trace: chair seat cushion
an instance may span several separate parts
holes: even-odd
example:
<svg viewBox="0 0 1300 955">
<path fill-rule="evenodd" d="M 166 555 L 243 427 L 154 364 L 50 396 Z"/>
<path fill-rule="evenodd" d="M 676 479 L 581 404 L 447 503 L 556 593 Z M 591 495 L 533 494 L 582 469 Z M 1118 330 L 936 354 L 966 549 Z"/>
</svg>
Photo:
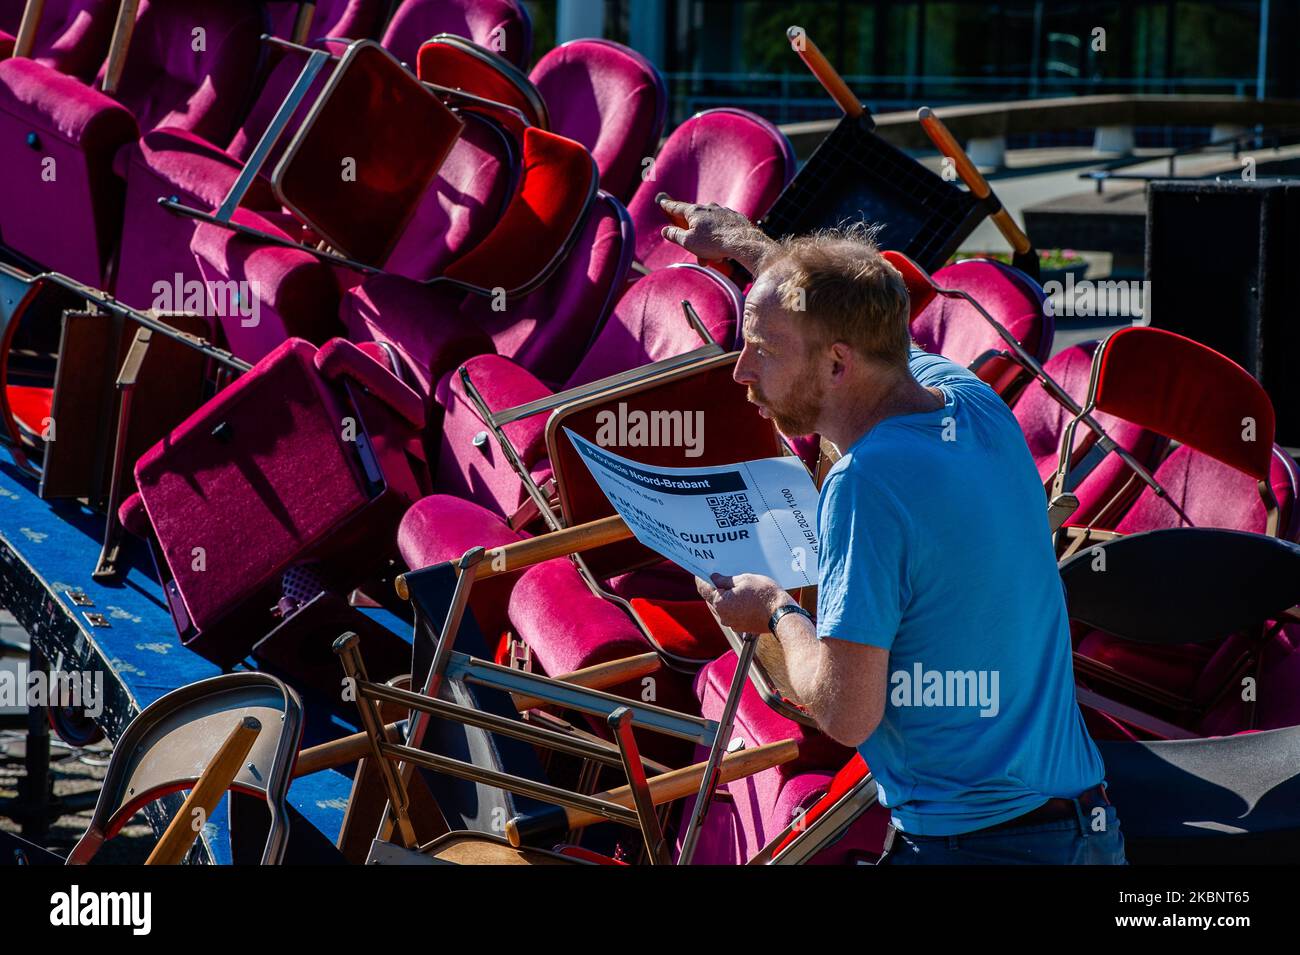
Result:
<svg viewBox="0 0 1300 955">
<path fill-rule="evenodd" d="M 746 680 L 737 710 L 732 736 L 742 738 L 751 747 L 788 739 L 798 740 L 800 751 L 799 758 L 770 771 L 785 778 L 812 769 L 835 771 L 853 756 L 853 750 L 838 743 L 816 730 L 783 717 L 767 705 L 751 681 Z M 703 715 L 711 719 L 719 719 L 739 660 L 734 653 L 729 651 L 702 668 L 696 678 L 695 693 Z"/>
<path fill-rule="evenodd" d="M 372 340 L 391 344 L 400 355 L 419 391 L 429 397 L 442 376 L 473 355 L 493 352 L 492 342 L 463 310 L 468 297 L 462 290 L 438 284 L 426 285 L 393 275 L 378 275 L 348 291 L 340 307 L 343 320 L 352 341 Z"/>
<path fill-rule="evenodd" d="M 713 660 L 726 651 L 729 647 L 708 606 L 698 596 L 692 600 L 675 600 L 635 597 L 629 602 L 649 632 L 656 645 L 671 656 L 691 660 Z"/>
<path fill-rule="evenodd" d="M 437 494 L 421 499 L 408 510 L 398 529 L 397 547 L 408 567 L 418 569 L 457 559 L 474 546 L 493 548 L 522 540 L 524 535 L 515 532 L 496 514 L 474 503 L 451 495 Z M 508 574 L 488 578 L 475 584 L 471 594 L 471 607 L 485 636 L 491 643 L 509 624 L 505 608 L 519 574 Z"/>
</svg>

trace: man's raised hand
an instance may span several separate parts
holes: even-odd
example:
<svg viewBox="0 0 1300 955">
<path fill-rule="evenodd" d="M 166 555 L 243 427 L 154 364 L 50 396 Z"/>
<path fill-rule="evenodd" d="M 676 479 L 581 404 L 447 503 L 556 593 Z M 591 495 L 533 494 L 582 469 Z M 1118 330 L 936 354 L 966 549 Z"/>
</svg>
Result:
<svg viewBox="0 0 1300 955">
<path fill-rule="evenodd" d="M 739 263 L 752 274 L 756 273 L 763 258 L 774 244 L 741 213 L 714 203 L 696 204 L 675 200 L 661 192 L 655 199 L 672 223 L 661 230 L 662 237 L 677 244 L 704 261 L 732 259 Z"/>
</svg>

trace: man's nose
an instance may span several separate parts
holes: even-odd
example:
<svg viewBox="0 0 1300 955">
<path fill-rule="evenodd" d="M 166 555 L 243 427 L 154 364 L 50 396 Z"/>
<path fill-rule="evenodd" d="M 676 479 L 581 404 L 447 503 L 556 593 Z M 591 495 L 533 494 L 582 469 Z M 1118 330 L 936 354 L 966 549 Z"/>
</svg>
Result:
<svg viewBox="0 0 1300 955">
<path fill-rule="evenodd" d="M 748 349 L 743 349 L 737 360 L 733 372 L 733 380 L 742 385 L 749 385 L 754 383 L 757 379 L 749 367 L 748 356 Z"/>
</svg>

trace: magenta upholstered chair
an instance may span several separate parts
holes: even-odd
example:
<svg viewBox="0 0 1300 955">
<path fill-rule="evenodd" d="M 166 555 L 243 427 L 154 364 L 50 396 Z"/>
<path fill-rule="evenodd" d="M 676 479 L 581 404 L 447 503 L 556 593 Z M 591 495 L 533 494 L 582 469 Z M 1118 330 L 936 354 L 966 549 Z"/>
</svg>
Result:
<svg viewBox="0 0 1300 955">
<path fill-rule="evenodd" d="M 637 231 L 637 260 L 651 270 L 676 262 L 693 262 L 693 257 L 676 245 L 663 240 L 660 229 L 669 223 L 654 200 L 658 193 L 665 192 L 678 200 L 701 203 L 715 202 L 738 211 L 755 221 L 765 214 L 794 175 L 795 158 L 788 140 L 771 122 L 741 109 L 722 108 L 704 111 L 683 122 L 668 137 L 655 159 L 654 178 L 639 183 L 628 207 Z"/>
<path fill-rule="evenodd" d="M 627 287 L 577 368 L 558 388 L 562 391 L 697 349 L 705 342 L 684 316 L 681 302 L 689 299 L 712 337 L 725 351 L 734 347 L 742 305 L 739 290 L 724 276 L 699 266 L 681 265 L 657 272 Z M 449 373 L 438 382 L 435 397 L 444 414 L 435 484 L 439 491 L 479 502 L 501 515 L 510 515 L 525 499 L 520 480 L 493 441 L 480 448 L 474 440 L 487 427 L 467 395 L 459 373 Z M 553 390 L 521 363 L 495 354 L 478 356 L 464 364 L 476 389 L 492 411 L 500 411 L 553 394 Z M 539 484 L 551 474 L 545 448 L 546 414 L 537 414 L 506 426 L 508 435 Z M 413 550 L 414 566 L 426 566 L 447 557 L 425 560 Z M 442 551 L 434 540 L 429 540 L 430 553 Z"/>
<path fill-rule="evenodd" d="M 126 182 L 123 228 L 114 291 L 124 302 L 143 309 L 150 306 L 152 282 L 179 274 L 187 281 L 201 277 L 189 247 L 197 224 L 158 206 L 158 198 L 173 198 L 190 207 L 208 211 L 218 208 L 303 67 L 304 56 L 273 46 L 264 47 L 270 67 L 263 85 L 233 135 L 211 140 L 181 127 L 167 126 L 145 131 L 140 140 L 123 150 L 115 166 Z M 318 5 L 309 35 L 354 40 L 376 33 L 386 8 L 383 0 L 336 0 Z M 278 208 L 266 179 L 260 178 L 244 201 L 244 206 L 265 211 Z M 268 175 L 296 127 L 291 124 L 262 169 Z M 306 114 L 304 105 L 297 118 Z"/>
<path fill-rule="evenodd" d="M 668 97 L 661 75 L 652 63 L 636 51 L 612 41 L 600 39 L 580 39 L 564 43 L 543 55 L 529 75 L 546 104 L 551 130 L 586 145 L 600 169 L 601 187 L 624 203 L 630 201 L 642 181 L 645 160 L 656 154 L 666 115 Z"/>
<path fill-rule="evenodd" d="M 1020 394 L 1012 409 L 1023 431 L 1045 487 L 1049 487 L 1058 464 L 1060 443 L 1071 414 L 1035 380 L 1028 384 Z M 1127 494 L 1123 493 L 1131 474 L 1116 455 L 1108 455 L 1092 468 L 1073 491 L 1080 501 L 1079 508 L 1066 520 L 1066 525 L 1088 524 L 1107 512 L 1118 514 L 1130 503 L 1139 489 L 1133 486 Z M 1043 368 L 1080 406 L 1086 399 L 1093 354 L 1098 343 L 1092 341 L 1067 348 L 1044 363 Z M 1167 447 L 1167 440 L 1154 432 L 1106 414 L 1093 415 L 1111 438 L 1145 466 L 1155 468 Z M 1085 428 L 1076 431 L 1074 455 L 1081 459 L 1091 452 L 1096 442 L 1095 432 Z"/>
<path fill-rule="evenodd" d="M 136 139 L 139 131 L 166 125 L 209 141 L 226 142 L 246 109 L 257 71 L 263 10 L 255 0 L 204 0 L 183 4 L 143 0 L 119 87 L 112 99 L 83 82 L 29 59 L 15 58 L 0 62 L 0 160 L 7 173 L 0 185 L 0 229 L 8 246 L 45 267 L 56 269 L 99 287 L 106 287 L 112 254 L 121 229 L 123 189 L 119 150 Z"/>
<path fill-rule="evenodd" d="M 307 251 L 272 246 L 214 225 L 199 224 L 187 249 L 194 267 L 205 280 L 213 282 L 250 281 L 261 298 L 258 326 L 246 327 L 236 319 L 219 318 L 230 349 L 243 360 L 256 361 L 289 337 L 301 337 L 318 344 L 342 332 L 338 305 L 345 290 L 361 282 L 361 275 L 329 265 Z M 466 126 L 384 265 L 397 275 L 417 282 L 436 276 L 465 252 L 475 246 L 499 219 L 514 192 L 518 175 L 518 162 L 510 138 L 485 117 L 465 115 Z M 243 221 L 269 233 L 289 236 L 281 227 L 297 225 L 292 216 L 241 209 L 236 214 Z"/>
<path fill-rule="evenodd" d="M 1045 361 L 1051 352 L 1055 323 L 1044 307 L 1045 294 L 1039 285 L 1019 270 L 992 260 L 964 260 L 937 270 L 930 278 L 939 288 L 960 290 L 974 297 L 1039 362 Z M 939 295 L 934 297 L 911 321 L 912 338 L 926 351 L 941 354 L 959 364 L 968 367 L 1009 400 L 1028 377 L 1023 368 L 1006 356 L 1007 345 L 987 322 L 966 300 Z"/>
<path fill-rule="evenodd" d="M 414 69 L 419 49 L 424 42 L 441 33 L 464 37 L 498 54 L 517 66 L 526 67 L 532 53 L 532 26 L 524 5 L 516 0 L 403 0 L 384 30 L 381 43 L 395 55 Z"/>
<path fill-rule="evenodd" d="M 106 56 L 118 5 L 114 0 L 46 0 L 30 58 L 38 63 L 87 82 L 91 81 Z M 22 0 L 5 0 L 0 5 L 0 60 L 9 57 L 12 53 L 26 3 Z"/>
<path fill-rule="evenodd" d="M 282 577 L 291 567 L 310 562 L 322 584 L 342 594 L 365 580 L 394 550 L 393 534 L 383 533 L 428 486 L 420 439 L 424 423 L 424 401 L 397 378 L 382 351 L 337 339 L 320 349 L 300 339 L 289 339 L 199 409 L 138 460 L 134 470 L 138 491 L 121 508 L 124 525 L 137 532 L 151 528 L 160 552 L 159 568 L 179 634 L 193 650 L 224 664 L 241 658 L 276 623 L 268 610 L 282 597 Z"/>
<path fill-rule="evenodd" d="M 570 237 L 529 228 L 519 234 L 502 237 L 501 252 L 472 265 L 481 277 L 472 283 L 491 290 L 495 276 L 501 276 L 501 293 L 508 291 L 502 258 L 513 245 L 531 243 L 545 246 L 551 259 L 538 279 L 530 282 L 528 290 L 496 306 L 497 296 L 468 291 L 456 282 L 417 283 L 392 275 L 374 276 L 346 294 L 340 310 L 349 337 L 357 341 L 372 340 L 390 344 L 398 351 L 416 388 L 431 399 L 439 379 L 467 357 L 462 354 L 450 361 L 444 342 L 457 329 L 478 329 L 491 343 L 483 349 L 517 361 L 547 383 L 562 381 L 573 371 L 623 286 L 631 263 L 632 230 L 623 207 L 611 197 L 599 192 Z"/>
</svg>

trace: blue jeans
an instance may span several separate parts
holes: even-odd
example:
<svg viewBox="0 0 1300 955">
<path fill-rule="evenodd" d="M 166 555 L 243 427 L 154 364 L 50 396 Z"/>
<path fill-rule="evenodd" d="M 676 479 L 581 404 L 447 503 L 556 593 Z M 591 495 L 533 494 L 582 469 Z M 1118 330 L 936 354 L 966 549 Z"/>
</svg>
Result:
<svg viewBox="0 0 1300 955">
<path fill-rule="evenodd" d="M 1053 865 L 1126 865 L 1123 838 L 1114 805 L 1105 806 L 1104 828 L 1094 829 L 1094 821 L 1075 800 L 1076 818 L 1046 823 L 952 836 L 915 836 L 891 828 L 892 844 L 880 863 L 892 865 L 995 865 L 1020 864 Z"/>
</svg>

